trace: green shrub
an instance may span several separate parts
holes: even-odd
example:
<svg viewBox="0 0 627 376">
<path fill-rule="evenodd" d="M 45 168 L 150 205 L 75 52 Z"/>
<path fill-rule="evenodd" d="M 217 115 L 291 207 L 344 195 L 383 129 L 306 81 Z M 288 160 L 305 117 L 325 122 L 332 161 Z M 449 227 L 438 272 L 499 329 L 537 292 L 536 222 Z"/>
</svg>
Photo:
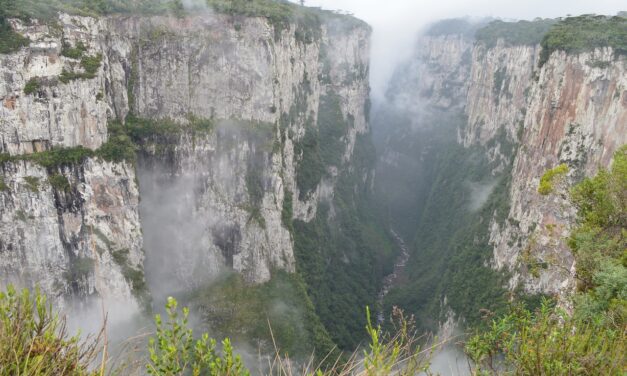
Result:
<svg viewBox="0 0 627 376">
<path fill-rule="evenodd" d="M 39 179 L 38 177 L 30 176 L 25 176 L 24 179 L 26 183 L 27 188 L 33 192 L 38 192 L 39 190 Z"/>
<path fill-rule="evenodd" d="M 85 71 L 85 73 L 93 77 L 94 77 L 100 67 L 102 60 L 102 54 L 98 54 L 94 56 L 86 56 L 81 59 L 81 65 Z"/>
<path fill-rule="evenodd" d="M 242 15 L 247 16 L 258 16 L 266 18 L 279 30 L 286 28 L 292 18 L 294 6 L 286 2 L 267 0 L 208 0 L 207 2 L 212 8 L 221 13 Z"/>
<path fill-rule="evenodd" d="M 94 152 L 91 150 L 80 146 L 70 148 L 60 148 L 21 156 L 15 157 L 16 159 L 30 160 L 46 168 L 55 168 L 79 164 L 83 162 L 88 158 L 93 156 Z"/>
<path fill-rule="evenodd" d="M 68 335 L 64 319 L 53 311 L 45 296 L 40 293 L 38 288 L 33 295 L 25 289 L 18 293 L 10 284 L 5 292 L 0 292 L 0 375 L 76 376 L 90 374 L 89 369 L 97 360 L 99 345 L 98 338 L 82 342 L 78 335 L 72 337 Z"/>
<path fill-rule="evenodd" d="M 627 146 L 623 146 L 615 154 L 611 171 L 602 170 L 594 177 L 585 179 L 571 190 L 571 200 L 578 209 L 578 225 L 572 230 L 568 242 L 574 254 L 576 262 L 576 272 L 580 293 L 577 299 L 579 306 L 578 315 L 589 320 L 593 318 L 600 319 L 612 326 L 621 327 L 627 320 L 627 237 L 627 194 Z"/>
<path fill-rule="evenodd" d="M 115 162 L 128 161 L 133 163 L 136 159 L 136 154 L 137 146 L 128 134 L 125 126 L 118 122 L 114 121 L 110 121 L 108 125 L 108 141 L 101 146 L 96 152 L 96 155 L 108 161 Z"/>
<path fill-rule="evenodd" d="M 11 156 L 8 154 L 0 154 L 0 164 L 17 161 L 30 161 L 48 169 L 55 169 L 60 167 L 76 165 L 83 163 L 88 158 L 95 156 L 98 153 L 78 145 L 77 147 L 66 148 L 62 147 L 40 152 L 36 152 L 31 154 L 26 154 Z"/>
<path fill-rule="evenodd" d="M 366 308 L 366 331 L 369 341 L 362 354 L 355 353 L 344 361 L 329 353 L 325 355 L 329 358 L 328 365 L 315 363 L 312 358 L 302 371 L 296 368 L 292 370 L 294 357 L 281 356 L 281 350 L 276 348 L 276 358 L 270 363 L 269 375 L 316 375 L 320 376 L 343 375 L 385 375 L 396 373 L 403 375 L 411 375 L 428 372 L 433 348 L 422 349 L 419 342 L 423 339 L 417 335 L 411 318 L 407 319 L 399 309 L 393 312 L 393 332 L 384 332 L 380 326 L 373 326 L 370 316 L 370 311 Z M 239 356 L 235 356 L 229 338 L 222 340 L 222 357 L 216 350 L 216 341 L 204 334 L 198 339 L 194 339 L 193 331 L 188 326 L 189 309 L 183 307 L 182 316 L 177 309 L 177 301 L 170 297 L 167 301 L 166 308 L 168 319 L 165 324 L 159 314 L 155 319 L 157 334 L 149 340 L 150 363 L 146 366 L 150 375 L 167 375 L 184 374 L 221 376 L 226 375 L 249 375 L 249 371 L 244 366 Z M 261 311 L 251 312 L 253 317 L 260 316 Z"/>
<path fill-rule="evenodd" d="M 0 175 L 0 191 L 5 191 L 3 192 L 9 191 L 9 187 L 8 186 L 5 182 L 4 177 L 1 177 Z"/>
<path fill-rule="evenodd" d="M 542 40 L 541 44 L 542 48 L 539 63 L 540 67 L 544 65 L 554 51 L 564 51 L 568 53 L 579 53 L 594 50 L 595 48 L 608 47 L 612 47 L 616 55 L 623 55 L 627 54 L 627 18 L 619 16 L 612 17 L 589 15 L 583 15 L 576 17 L 569 17 L 561 20 L 552 27 Z"/>
<path fill-rule="evenodd" d="M 87 50 L 87 48 L 82 41 L 78 41 L 74 48 L 65 41 L 63 41 L 61 53 L 63 56 L 74 59 L 80 59 Z"/>
<path fill-rule="evenodd" d="M 177 136 L 181 134 L 183 129 L 181 126 L 172 121 L 167 119 L 161 120 L 155 120 L 140 118 L 128 114 L 126 121 L 125 128 L 126 132 L 136 144 L 141 145 L 147 142 L 160 140 L 162 141 L 167 140 L 174 141 L 171 136 Z"/>
<path fill-rule="evenodd" d="M 519 375 L 621 375 L 625 365 L 624 355 L 627 351 L 627 343 L 624 328 L 616 330 L 597 324 L 577 321 L 558 308 L 552 308 L 546 301 L 536 313 L 520 308 L 515 308 L 512 313 L 493 321 L 489 331 L 471 337 L 466 344 L 466 352 L 475 364 L 479 374 L 509 374 L 508 372 Z M 504 357 L 503 364 L 499 364 L 500 356 Z"/>
<path fill-rule="evenodd" d="M 194 339 L 192 329 L 188 329 L 188 322 L 189 308 L 183 308 L 181 316 L 177 309 L 177 303 L 174 298 L 168 297 L 166 305 L 167 321 L 163 322 L 160 315 L 155 315 L 156 332 L 155 336 L 150 338 L 148 347 L 150 360 L 146 367 L 148 374 L 157 376 L 166 375 L 181 375 L 185 374 L 217 376 L 228 375 L 250 375 L 250 373 L 244 366 L 240 356 L 234 356 L 230 340 L 227 338 L 222 341 L 222 350 L 225 355 L 219 356 L 216 350 L 216 341 L 210 338 L 205 332 L 200 339 Z"/>
<path fill-rule="evenodd" d="M 8 54 L 16 51 L 25 46 L 29 46 L 30 40 L 24 37 L 13 30 L 7 19 L 12 15 L 8 12 L 14 4 L 9 3 L 10 0 L 0 0 L 0 54 Z"/>
<path fill-rule="evenodd" d="M 615 154 L 611 171 L 601 170 L 595 177 L 587 178 L 572 189 L 571 200 L 578 209 L 578 222 L 572 231 L 568 242 L 575 256 L 578 291 L 572 298 L 572 315 L 552 307 L 546 301 L 535 313 L 517 306 L 507 314 L 493 321 L 489 329 L 472 337 L 467 343 L 466 351 L 480 370 L 489 371 L 496 369 L 495 360 L 504 356 L 504 364 L 499 368 L 523 375 L 559 375 L 586 374 L 622 375 L 626 366 L 627 336 L 625 329 L 627 312 L 627 224 L 627 146 L 623 146 Z"/>
<path fill-rule="evenodd" d="M 294 230 L 293 225 L 293 195 L 286 187 L 284 190 L 284 197 L 282 209 L 282 224 L 286 227 L 292 234 Z"/>
<path fill-rule="evenodd" d="M 539 184 L 538 191 L 541 195 L 548 195 L 554 191 L 554 185 L 569 172 L 569 167 L 565 164 L 560 164 L 554 168 L 547 171 L 542 176 Z"/>
<path fill-rule="evenodd" d="M 29 80 L 25 85 L 24 89 L 23 89 L 25 94 L 28 95 L 32 94 L 39 90 L 41 86 L 40 82 L 38 78 L 35 77 L 30 79 Z"/>
<path fill-rule="evenodd" d="M 73 80 L 82 79 L 91 79 L 95 78 L 97 72 L 100 67 L 103 55 L 99 54 L 94 56 L 86 56 L 82 57 L 81 62 L 81 67 L 83 68 L 83 72 L 79 72 L 69 71 L 64 68 L 58 79 L 63 83 L 67 83 Z"/>
<path fill-rule="evenodd" d="M 69 182 L 67 178 L 63 175 L 55 173 L 49 176 L 48 180 L 52 187 L 54 188 L 58 191 L 64 192 L 68 192 L 69 191 L 71 187 Z"/>
</svg>

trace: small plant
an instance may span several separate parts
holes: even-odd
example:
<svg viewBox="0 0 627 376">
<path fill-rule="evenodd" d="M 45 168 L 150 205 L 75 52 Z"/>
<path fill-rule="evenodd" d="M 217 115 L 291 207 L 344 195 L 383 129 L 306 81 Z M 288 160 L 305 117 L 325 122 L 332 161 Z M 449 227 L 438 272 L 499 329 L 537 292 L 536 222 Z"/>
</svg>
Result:
<svg viewBox="0 0 627 376">
<path fill-rule="evenodd" d="M 67 192 L 69 191 L 71 187 L 69 182 L 67 178 L 63 175 L 56 173 L 51 175 L 50 175 L 48 179 L 52 187 L 56 189 L 58 191 Z"/>
<path fill-rule="evenodd" d="M 31 176 L 28 176 L 24 177 L 24 180 L 28 189 L 35 193 L 39 191 L 39 187 L 40 179 L 37 177 Z"/>
<path fill-rule="evenodd" d="M 0 192 L 3 191 L 9 191 L 9 188 L 4 179 L 5 178 L 0 176 Z"/>
<path fill-rule="evenodd" d="M 105 160 L 115 162 L 127 161 L 134 162 L 136 158 L 136 151 L 137 147 L 136 145 L 128 134 L 124 126 L 118 122 L 110 122 L 108 128 L 109 137 L 107 142 L 102 145 L 96 152 L 97 155 Z"/>
<path fill-rule="evenodd" d="M 79 72 L 69 71 L 64 68 L 59 76 L 59 80 L 63 83 L 68 83 L 73 80 L 82 79 L 91 79 L 95 78 L 97 72 L 100 67 L 103 55 L 99 54 L 94 56 L 86 56 L 82 57 L 81 62 L 81 67 L 83 68 L 83 72 Z"/>
<path fill-rule="evenodd" d="M 169 297 L 166 304 L 167 322 L 163 322 L 160 315 L 155 315 L 155 322 L 157 329 L 155 336 L 149 339 L 149 354 L 150 360 L 146 367 L 149 375 L 170 375 L 191 374 L 195 376 L 203 375 L 218 376 L 226 375 L 239 376 L 237 375 L 247 376 L 251 373 L 245 368 L 240 357 L 233 354 L 233 349 L 228 337 L 222 341 L 223 356 L 218 355 L 216 348 L 216 341 L 210 338 L 205 332 L 200 339 L 194 339 L 192 330 L 188 328 L 188 322 L 189 308 L 183 308 L 181 316 L 177 309 L 177 302 L 174 298 Z"/>
<path fill-rule="evenodd" d="M 68 148 L 61 148 L 20 156 L 20 159 L 29 160 L 47 168 L 57 168 L 62 166 L 66 166 L 80 164 L 86 159 L 93 156 L 94 152 L 92 150 L 79 146 L 78 147 Z"/>
<path fill-rule="evenodd" d="M 565 164 L 560 164 L 554 168 L 547 171 L 544 174 L 541 178 L 540 183 L 538 188 L 538 192 L 542 195 L 548 195 L 554 191 L 554 186 L 557 182 L 557 180 L 565 176 L 569 171 L 569 167 Z"/>
<path fill-rule="evenodd" d="M 74 59 L 80 59 L 85 52 L 87 51 L 87 47 L 84 45 L 82 41 L 78 41 L 74 48 L 70 45 L 65 41 L 64 40 L 62 47 L 62 49 L 61 54 L 66 57 Z"/>
<path fill-rule="evenodd" d="M 28 95 L 32 94 L 36 92 L 40 89 L 41 85 L 39 79 L 35 77 L 30 79 L 29 80 L 25 85 L 23 90 L 25 94 Z"/>
<path fill-rule="evenodd" d="M 422 351 L 418 343 L 420 338 L 416 336 L 412 318 L 406 319 L 402 311 L 395 307 L 393 313 L 395 327 L 396 331 L 391 334 L 384 334 L 380 326 L 374 327 L 372 324 L 369 307 L 366 310 L 367 320 L 367 324 L 366 329 L 370 339 L 369 349 L 364 351 L 364 366 L 365 370 L 364 374 L 370 376 L 381 376 L 394 374 L 399 375 L 414 375 L 428 372 L 430 364 L 429 361 L 433 348 Z"/>
<path fill-rule="evenodd" d="M 93 78 L 97 72 L 100 67 L 102 59 L 102 54 L 98 54 L 95 56 L 86 56 L 81 59 L 81 65 L 85 71 L 85 73 L 90 76 L 87 78 Z"/>
</svg>

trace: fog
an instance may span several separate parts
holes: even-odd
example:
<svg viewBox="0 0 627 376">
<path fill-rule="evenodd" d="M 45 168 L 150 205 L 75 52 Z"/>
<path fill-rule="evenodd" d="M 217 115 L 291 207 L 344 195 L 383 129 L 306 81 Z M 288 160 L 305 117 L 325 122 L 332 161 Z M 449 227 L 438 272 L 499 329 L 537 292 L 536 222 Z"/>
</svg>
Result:
<svg viewBox="0 0 627 376">
<path fill-rule="evenodd" d="M 417 32 L 430 23 L 445 18 L 467 17 L 478 18 L 490 17 L 506 19 L 533 19 L 537 17 L 551 18 L 590 13 L 603 14 L 615 14 L 626 7 L 623 0 L 555 0 L 551 1 L 541 0 L 514 1 L 476 0 L 390 0 L 383 2 L 379 0 L 305 0 L 305 6 L 320 6 L 326 9 L 346 11 L 366 21 L 373 27 L 371 73 L 371 83 L 373 99 L 380 99 L 385 91 L 387 82 L 397 64 L 410 56 L 413 51 L 413 45 Z"/>
</svg>

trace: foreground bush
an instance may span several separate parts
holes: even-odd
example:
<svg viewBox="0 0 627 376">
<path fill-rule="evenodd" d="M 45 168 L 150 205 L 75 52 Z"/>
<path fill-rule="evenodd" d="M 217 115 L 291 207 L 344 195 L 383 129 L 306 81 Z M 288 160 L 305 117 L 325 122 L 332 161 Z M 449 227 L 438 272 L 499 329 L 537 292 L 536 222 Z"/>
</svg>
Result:
<svg viewBox="0 0 627 376">
<path fill-rule="evenodd" d="M 89 366 L 95 363 L 98 353 L 98 338 L 81 342 L 79 335 L 71 337 L 67 333 L 65 321 L 54 312 L 44 296 L 37 289 L 33 295 L 26 288 L 19 293 L 10 285 L 6 292 L 0 292 L 0 376 L 27 375 L 47 376 L 82 375 L 89 375 Z"/>
<path fill-rule="evenodd" d="M 381 376 L 393 374 L 398 375 L 415 375 L 429 370 L 429 361 L 433 347 L 422 351 L 419 342 L 420 338 L 415 334 L 413 319 L 406 319 L 400 310 L 395 309 L 393 315 L 394 333 L 384 332 L 381 327 L 372 325 L 369 310 L 367 310 L 367 332 L 370 338 L 370 343 L 363 353 L 356 352 L 347 358 L 341 357 L 330 362 L 331 366 L 323 367 L 326 363 L 324 358 L 316 367 L 313 356 L 306 365 L 299 366 L 288 357 L 283 357 L 277 347 L 274 359 L 270 362 L 265 373 L 269 375 L 286 376 L 304 375 L 329 376 L 356 375 Z M 188 328 L 189 309 L 183 308 L 182 315 L 178 312 L 176 299 L 169 298 L 166 307 L 168 320 L 164 323 L 158 314 L 155 320 L 157 328 L 156 336 L 150 339 L 149 346 L 150 360 L 147 366 L 148 373 L 152 375 L 175 375 L 248 376 L 251 372 L 245 368 L 240 357 L 235 354 L 229 338 L 222 340 L 222 356 L 216 351 L 216 341 L 203 334 L 200 339 L 194 339 L 193 331 Z"/>
<path fill-rule="evenodd" d="M 112 367 L 117 361 L 107 357 L 107 346 L 100 341 L 101 336 L 81 340 L 79 335 L 68 336 L 64 318 L 60 318 L 38 289 L 32 295 L 26 288 L 19 293 L 10 285 L 6 292 L 0 292 L 0 376 L 58 376 L 115 375 L 138 374 L 138 369 L 127 365 L 145 364 L 145 370 L 149 375 L 170 376 L 186 375 L 229 376 L 249 376 L 250 372 L 235 351 L 228 338 L 223 340 L 219 349 L 216 341 L 204 333 L 198 338 L 188 326 L 189 309 L 184 308 L 179 312 L 175 298 L 169 298 L 166 305 L 167 318 L 155 316 L 156 332 L 148 341 L 147 352 L 148 359 L 143 358 L 144 350 L 131 355 L 137 359 L 123 360 L 127 366 Z M 340 357 L 330 362 L 311 358 L 307 364 L 299 365 L 276 349 L 275 357 L 267 364 L 266 374 L 286 376 L 299 375 L 357 375 L 380 376 L 392 374 L 401 375 L 415 375 L 428 370 L 433 347 L 423 351 L 418 343 L 423 342 L 415 333 L 413 318 L 406 319 L 400 310 L 395 309 L 392 322 L 394 330 L 389 334 L 371 323 L 369 311 L 367 311 L 367 332 L 371 341 L 363 351 Z M 332 364 L 323 368 L 322 364 Z"/>
<path fill-rule="evenodd" d="M 218 376 L 222 375 L 243 376 L 251 375 L 249 371 L 244 367 L 240 357 L 233 355 L 233 349 L 228 338 L 224 339 L 222 343 L 224 356 L 219 356 L 216 352 L 216 341 L 209 338 L 205 332 L 200 339 L 194 339 L 193 330 L 188 328 L 188 322 L 189 308 L 183 308 L 182 315 L 179 316 L 176 299 L 169 297 L 166 304 L 167 322 L 163 322 L 160 315 L 155 316 L 155 323 L 157 328 L 156 335 L 149 340 L 149 348 L 150 360 L 147 366 L 148 373 L 152 375 L 184 375 L 191 374 L 195 376 L 204 375 Z"/>
<path fill-rule="evenodd" d="M 467 342 L 466 351 L 475 364 L 477 375 L 601 375 L 623 375 L 627 350 L 625 329 L 615 329 L 599 323 L 587 322 L 576 319 L 559 309 L 550 306 L 547 301 L 536 313 L 518 307 L 511 313 L 500 319 L 494 321 L 490 330 L 473 337 Z"/>
</svg>

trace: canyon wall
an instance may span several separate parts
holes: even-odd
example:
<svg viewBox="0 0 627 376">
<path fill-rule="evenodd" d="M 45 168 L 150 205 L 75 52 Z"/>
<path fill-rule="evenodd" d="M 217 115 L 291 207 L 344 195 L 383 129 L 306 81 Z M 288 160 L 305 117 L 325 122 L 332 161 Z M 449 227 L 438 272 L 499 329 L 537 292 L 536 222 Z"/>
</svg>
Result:
<svg viewBox="0 0 627 376">
<path fill-rule="evenodd" d="M 0 57 L 0 126 L 2 161 L 0 240 L 1 284 L 37 285 L 64 305 L 75 297 L 92 296 L 142 305 L 148 301 L 144 270 L 152 287 L 173 286 L 196 287 L 226 270 L 237 270 L 251 283 L 267 282 L 274 268 L 294 271 L 293 238 L 285 222 L 293 218 L 308 221 L 316 217 L 318 202 L 332 199 L 338 167 L 350 163 L 357 136 L 367 133 L 369 27 L 355 19 L 329 14 L 315 15 L 313 23 L 272 24 L 267 18 L 201 12 L 197 15 L 138 17 L 134 16 L 84 17 L 62 14 L 53 23 L 11 21 L 16 31 L 32 40 L 29 46 Z M 307 145 L 302 144 L 307 132 L 318 132 L 320 109 L 330 107 L 337 112 L 337 129 L 332 138 L 341 148 L 341 157 L 305 185 Z M 140 119 L 154 131 L 163 121 L 181 128 L 168 136 L 157 132 L 141 136 L 137 161 L 102 157 L 101 150 L 111 146 L 108 126 L 131 119 Z M 81 154 L 74 158 L 63 150 Z"/>
<path fill-rule="evenodd" d="M 510 195 L 511 208 L 507 222 L 500 226 L 493 223 L 491 231 L 495 266 L 516 270 L 513 283 L 522 283 L 527 291 L 563 295 L 574 290 L 575 285 L 573 257 L 565 241 L 576 218 L 576 211 L 569 200 L 568 189 L 584 177 L 595 175 L 599 168 L 609 168 L 614 151 L 627 142 L 627 99 L 626 60 L 624 56 L 617 58 L 611 48 L 605 48 L 573 56 L 562 52 L 554 53 L 537 73 L 539 77 L 530 86 L 520 146 L 513 165 Z M 564 179 L 555 183 L 555 191 L 547 195 L 538 193 L 540 179 L 546 171 L 561 164 L 567 164 L 569 171 Z"/>
<path fill-rule="evenodd" d="M 626 60 L 624 55 L 618 55 L 609 47 L 581 53 L 554 52 L 543 66 L 539 65 L 540 45 L 516 43 L 500 38 L 491 46 L 466 34 L 426 35 L 419 38 L 414 59 L 399 69 L 387 95 L 400 111 L 410 109 L 413 121 L 431 114 L 430 127 L 448 121 L 442 116 L 454 114 L 461 118 L 457 126 L 457 143 L 470 150 L 482 150 L 494 179 L 507 179 L 506 200 L 500 200 L 506 215 L 494 213 L 489 221 L 488 247 L 493 251 L 489 263 L 492 267 L 509 273 L 509 289 L 520 287 L 529 294 L 541 293 L 564 297 L 575 289 L 574 259 L 565 241 L 576 218 L 576 211 L 569 200 L 568 189 L 584 177 L 593 175 L 601 168 L 609 167 L 614 151 L 627 142 L 627 111 Z M 539 181 L 546 171 L 561 164 L 569 166 L 566 177 L 556 182 L 554 192 L 545 196 L 538 192 Z M 395 161 L 402 160 L 392 146 L 383 150 L 383 157 Z M 401 77 L 405 77 L 407 85 L 398 83 Z M 427 212 L 422 220 L 430 220 Z M 476 221 L 484 222 L 482 216 Z"/>
<path fill-rule="evenodd" d="M 539 43 L 554 23 L 550 20 L 516 23 L 474 24 L 465 20 L 447 20 L 433 26 L 418 37 L 413 57 L 397 69 L 390 83 L 385 102 L 376 104 L 373 125 L 380 154 L 377 170 L 379 199 L 386 204 L 391 225 L 411 244 L 412 254 L 396 288 L 391 289 L 384 302 L 386 311 L 398 306 L 415 314 L 420 329 L 451 333 L 451 328 L 481 325 L 487 314 L 504 314 L 511 300 L 538 301 L 541 295 L 553 296 L 566 309 L 577 284 L 575 259 L 567 243 L 571 230 L 576 223 L 577 212 L 570 200 L 570 189 L 584 178 L 610 166 L 613 153 L 627 142 L 627 87 L 625 83 L 626 56 L 609 47 L 594 48 L 578 53 L 557 50 L 550 54 L 544 53 Z M 543 176 L 553 169 L 550 189 L 539 189 Z"/>
</svg>

